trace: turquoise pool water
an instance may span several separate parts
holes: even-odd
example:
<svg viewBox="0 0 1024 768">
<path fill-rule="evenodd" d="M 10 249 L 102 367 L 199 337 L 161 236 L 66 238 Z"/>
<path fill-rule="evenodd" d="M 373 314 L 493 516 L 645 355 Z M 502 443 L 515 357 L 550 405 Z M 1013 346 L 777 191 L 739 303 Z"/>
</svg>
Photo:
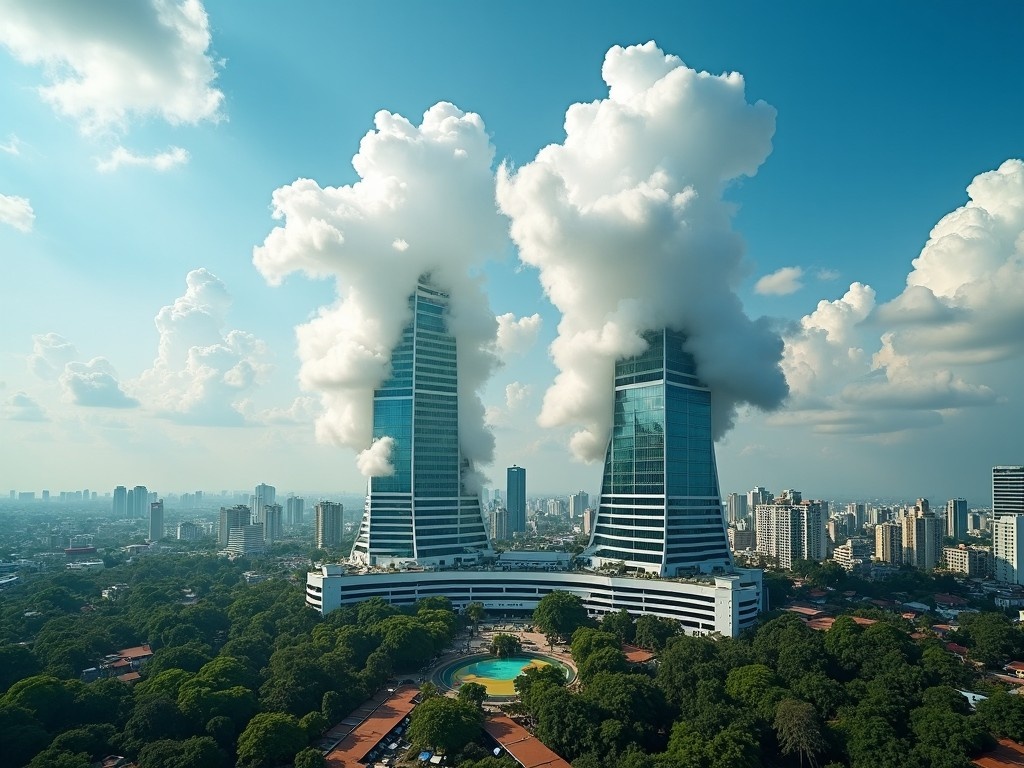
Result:
<svg viewBox="0 0 1024 768">
<path fill-rule="evenodd" d="M 561 669 L 570 680 L 576 676 L 571 668 L 553 658 L 536 654 L 520 654 L 506 659 L 487 656 L 480 656 L 473 659 L 453 662 L 439 671 L 436 677 L 440 684 L 449 688 L 457 688 L 463 683 L 474 682 L 484 685 L 491 697 L 512 697 L 516 696 L 513 680 L 529 667 L 555 666 Z"/>
</svg>

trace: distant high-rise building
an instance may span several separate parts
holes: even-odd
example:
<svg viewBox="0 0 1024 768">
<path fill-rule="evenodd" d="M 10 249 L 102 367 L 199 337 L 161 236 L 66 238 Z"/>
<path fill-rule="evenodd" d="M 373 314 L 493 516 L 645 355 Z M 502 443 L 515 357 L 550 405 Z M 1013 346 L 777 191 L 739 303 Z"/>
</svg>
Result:
<svg viewBox="0 0 1024 768">
<path fill-rule="evenodd" d="M 755 486 L 752 490 L 747 493 L 747 502 L 748 510 L 755 510 L 757 506 L 771 504 L 774 500 L 774 496 L 766 488 L 759 486 Z"/>
<path fill-rule="evenodd" d="M 477 561 L 483 554 L 491 552 L 478 490 L 469 483 L 472 467 L 460 444 L 457 343 L 448 326 L 449 296 L 436 288 L 425 275 L 409 299 L 410 319 L 391 355 L 391 374 L 373 394 L 373 440 L 391 439 L 390 474 L 370 478 L 364 513 L 351 555 L 354 561 L 374 565 L 398 564 L 412 559 L 422 564 L 447 565 Z"/>
<path fill-rule="evenodd" d="M 825 518 L 819 501 L 804 501 L 798 492 L 789 491 L 773 504 L 760 505 L 755 508 L 756 526 L 756 551 L 774 558 L 780 568 L 791 569 L 796 560 L 821 561 L 828 557 L 828 544 Z"/>
<path fill-rule="evenodd" d="M 200 526 L 195 523 L 187 521 L 180 521 L 177 527 L 177 539 L 189 541 L 199 539 L 202 534 L 202 530 Z"/>
<path fill-rule="evenodd" d="M 898 566 L 903 564 L 904 547 L 903 542 L 903 527 L 899 521 L 891 521 L 878 524 L 875 528 L 875 551 L 874 560 Z"/>
<path fill-rule="evenodd" d="M 263 504 L 261 519 L 256 522 L 261 523 L 264 527 L 265 542 L 268 547 L 282 538 L 283 532 L 283 514 L 282 505 L 275 503 Z"/>
<path fill-rule="evenodd" d="M 928 499 L 918 499 L 914 508 L 907 511 L 903 519 L 903 529 L 902 536 L 904 564 L 927 570 L 933 569 L 942 563 L 942 546 L 943 528 L 939 520 L 930 509 Z"/>
<path fill-rule="evenodd" d="M 150 504 L 149 521 L 149 530 L 148 541 L 153 542 L 158 541 L 164 537 L 164 504 L 162 499 Z"/>
<path fill-rule="evenodd" d="M 304 511 L 304 499 L 299 497 L 289 496 L 286 503 L 286 524 L 291 527 L 303 525 Z"/>
<path fill-rule="evenodd" d="M 112 510 L 114 518 L 120 520 L 128 518 L 128 492 L 125 486 L 120 485 L 114 488 L 112 503 L 113 505 Z"/>
<path fill-rule="evenodd" d="M 562 500 L 558 499 L 548 499 L 546 504 L 547 514 L 553 517 L 561 517 L 564 513 L 564 506 Z"/>
<path fill-rule="evenodd" d="M 993 517 L 992 571 L 994 579 L 999 582 L 1024 585 L 1024 514 L 1003 514 Z"/>
<path fill-rule="evenodd" d="M 343 504 L 327 501 L 320 501 L 314 506 L 315 518 L 315 544 L 317 548 L 324 549 L 337 546 L 341 544 L 343 532 Z"/>
<path fill-rule="evenodd" d="M 230 536 L 230 532 L 234 529 L 251 524 L 251 512 L 249 507 L 244 505 L 237 505 L 229 508 L 221 507 L 219 516 L 218 543 L 222 548 L 228 545 Z"/>
<path fill-rule="evenodd" d="M 712 572 L 733 567 L 724 523 L 711 428 L 711 390 L 698 379 L 695 359 L 684 349 L 686 334 L 667 329 L 643 333 L 647 348 L 641 353 L 615 362 L 612 431 L 606 453 L 599 508 L 590 545 L 584 553 L 598 566 L 623 562 L 627 568 L 669 577 L 694 572 Z"/>
<path fill-rule="evenodd" d="M 276 487 L 265 484 L 261 484 L 256 486 L 254 494 L 251 497 L 251 507 L 252 522 L 264 522 L 263 509 L 265 505 L 276 503 Z"/>
<path fill-rule="evenodd" d="M 569 500 L 569 517 L 572 519 L 577 519 L 581 517 L 583 512 L 589 505 L 589 496 L 584 490 L 580 490 L 575 494 L 570 495 Z"/>
<path fill-rule="evenodd" d="M 995 466 L 992 470 L 993 515 L 1024 514 L 1024 466 Z"/>
<path fill-rule="evenodd" d="M 526 469 L 517 465 L 507 468 L 506 498 L 505 505 L 508 512 L 508 527 L 510 533 L 523 533 L 526 529 Z"/>
<path fill-rule="evenodd" d="M 42 501 L 47 504 L 50 500 L 50 491 L 44 489 L 42 492 Z"/>
<path fill-rule="evenodd" d="M 727 498 L 726 513 L 727 523 L 731 525 L 747 517 L 748 513 L 748 499 L 746 495 L 738 493 L 730 493 Z"/>
<path fill-rule="evenodd" d="M 144 486 L 136 486 L 132 492 L 132 499 L 135 507 L 131 510 L 131 518 L 137 520 L 144 520 L 148 519 L 149 504 L 150 504 L 148 489 Z"/>
<path fill-rule="evenodd" d="M 583 511 L 582 534 L 589 537 L 593 531 L 593 528 L 596 515 L 596 511 L 593 508 L 589 507 Z"/>
<path fill-rule="evenodd" d="M 493 540 L 503 541 L 512 538 L 509 523 L 510 516 L 508 510 L 501 506 L 493 505 L 489 513 L 489 523 L 490 535 Z"/>
<path fill-rule="evenodd" d="M 947 501 L 945 513 L 946 519 L 946 535 L 955 539 L 960 540 L 966 538 L 968 529 L 968 508 L 967 501 L 962 498 L 955 498 Z"/>
</svg>

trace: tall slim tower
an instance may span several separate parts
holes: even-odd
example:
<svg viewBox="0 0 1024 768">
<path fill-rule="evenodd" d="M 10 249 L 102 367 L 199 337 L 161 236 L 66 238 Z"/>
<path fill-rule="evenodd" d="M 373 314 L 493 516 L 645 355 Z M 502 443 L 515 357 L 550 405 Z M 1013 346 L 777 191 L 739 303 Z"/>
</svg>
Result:
<svg viewBox="0 0 1024 768">
<path fill-rule="evenodd" d="M 422 277 L 409 301 L 412 316 L 391 356 L 391 375 L 373 394 L 373 439 L 391 437 L 393 444 L 390 461 L 394 471 L 390 475 L 370 478 L 363 519 L 350 557 L 357 562 L 378 566 L 414 560 L 422 564 L 444 565 L 476 561 L 483 552 L 491 552 L 478 492 L 467 487 L 465 479 L 472 468 L 463 456 L 459 440 L 457 359 L 456 342 L 447 325 L 449 296 L 433 287 L 428 277 Z"/>
<path fill-rule="evenodd" d="M 254 493 L 251 498 L 251 511 L 253 523 L 265 523 L 264 506 L 276 503 L 276 487 L 265 484 L 261 484 L 256 486 Z"/>
<path fill-rule="evenodd" d="M 148 489 L 144 486 L 137 486 L 133 488 L 132 496 L 134 504 L 134 509 L 130 510 L 132 519 L 147 519 L 148 515 L 150 502 Z"/>
<path fill-rule="evenodd" d="M 583 512 L 589 505 L 589 494 L 580 489 L 577 493 L 569 496 L 569 515 L 570 519 L 575 519 L 582 518 Z"/>
<path fill-rule="evenodd" d="M 343 532 L 343 504 L 327 501 L 320 501 L 314 506 L 315 518 L 315 546 L 321 549 L 337 546 L 341 543 Z"/>
<path fill-rule="evenodd" d="M 524 533 L 526 529 L 526 469 L 517 465 L 507 468 L 506 501 L 506 508 L 508 513 L 507 526 L 509 534 Z"/>
<path fill-rule="evenodd" d="M 127 494 L 128 492 L 125 486 L 120 485 L 114 488 L 113 497 L 113 514 L 116 519 L 125 519 L 128 515 Z"/>
<path fill-rule="evenodd" d="M 150 504 L 149 519 L 149 530 L 148 541 L 153 542 L 158 541 L 164 537 L 164 504 L 162 499 Z"/>
<path fill-rule="evenodd" d="M 697 377 L 695 361 L 683 348 L 686 335 L 669 329 L 644 333 L 648 346 L 643 353 L 615 362 L 613 426 L 605 461 L 600 503 L 588 553 L 596 566 L 622 561 L 628 568 L 668 576 L 691 572 L 710 572 L 732 568 L 732 560 L 724 525 L 711 428 L 711 391 Z"/>
<path fill-rule="evenodd" d="M 959 540 L 966 538 L 967 534 L 968 510 L 967 499 L 959 498 L 947 500 L 945 513 L 946 517 L 946 535 Z"/>
</svg>

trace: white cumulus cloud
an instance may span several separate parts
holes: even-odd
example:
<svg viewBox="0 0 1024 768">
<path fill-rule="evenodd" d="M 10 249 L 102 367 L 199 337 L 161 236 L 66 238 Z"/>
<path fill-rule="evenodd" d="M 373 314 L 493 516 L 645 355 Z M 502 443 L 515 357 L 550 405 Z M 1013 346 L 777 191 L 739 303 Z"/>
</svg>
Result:
<svg viewBox="0 0 1024 768">
<path fill-rule="evenodd" d="M 542 324 L 541 316 L 536 313 L 518 318 L 512 313 L 506 313 L 496 318 L 498 324 L 497 337 L 497 350 L 500 356 L 506 356 L 523 354 L 534 344 Z"/>
<path fill-rule="evenodd" d="M 0 221 L 9 225 L 22 232 L 28 233 L 32 231 L 35 218 L 35 214 L 29 200 L 24 197 L 0 194 Z"/>
<path fill-rule="evenodd" d="M 754 289 L 756 293 L 763 295 L 788 295 L 794 293 L 803 287 L 802 279 L 804 274 L 803 268 L 798 267 L 785 267 L 762 277 L 756 283 Z"/>
<path fill-rule="evenodd" d="M 141 155 L 133 153 L 122 146 L 117 146 L 108 157 L 97 162 L 97 170 L 104 173 L 114 172 L 122 167 L 138 167 L 151 169 L 160 172 L 166 171 L 176 166 L 187 163 L 190 157 L 188 152 L 183 148 L 174 146 L 165 151 L 151 155 Z"/>
<path fill-rule="evenodd" d="M 186 291 L 171 304 L 161 308 L 155 318 L 159 339 L 158 353 L 152 367 L 143 372 L 131 389 L 158 413 L 180 422 L 202 425 L 239 425 L 245 422 L 242 412 L 247 396 L 268 371 L 266 344 L 251 334 L 238 330 L 224 330 L 231 299 L 224 282 L 204 268 L 190 271 L 186 277 Z"/>
<path fill-rule="evenodd" d="M 370 446 L 359 453 L 356 460 L 357 467 L 364 477 L 382 477 L 394 475 L 395 470 L 390 461 L 395 442 L 393 437 L 385 436 L 373 441 Z"/>
<path fill-rule="evenodd" d="M 823 302 L 786 336 L 784 366 L 792 393 L 789 412 L 772 417 L 775 423 L 809 426 L 820 432 L 873 434 L 931 427 L 943 423 L 946 414 L 965 408 L 994 405 L 1005 395 L 986 379 L 991 364 L 1024 356 L 1024 303 L 1019 299 L 1024 278 L 1024 162 L 1009 159 L 997 169 L 978 175 L 968 188 L 968 203 L 940 219 L 912 266 L 905 289 L 892 300 L 877 306 L 872 288 L 855 282 L 841 299 Z"/>
<path fill-rule="evenodd" d="M 140 0 L 126 3 L 115 0 L 44 2 L 33 0 L 7 0 L 3 4 L 3 22 L 0 26 L 0 40 L 21 63 L 41 66 L 49 83 L 39 89 L 40 95 L 60 113 L 77 121 L 83 133 L 94 134 L 106 129 L 122 129 L 131 117 L 158 116 L 174 125 L 219 119 L 223 93 L 213 86 L 218 70 L 210 52 L 211 38 L 206 11 L 199 0 Z"/>
<path fill-rule="evenodd" d="M 67 400 L 79 406 L 105 408 L 133 408 L 139 405 L 139 401 L 125 394 L 121 387 L 115 370 L 106 358 L 97 357 L 88 362 L 68 362 L 59 379 Z"/>
<path fill-rule="evenodd" d="M 74 344 L 60 334 L 51 332 L 46 334 L 33 335 L 33 349 L 27 358 L 27 363 L 30 370 L 42 379 L 56 379 L 63 371 L 66 364 L 76 359 L 78 352 Z"/>
<path fill-rule="evenodd" d="M 282 222 L 253 253 L 254 264 L 271 285 L 297 270 L 313 277 L 333 277 L 338 292 L 335 303 L 321 308 L 314 319 L 296 329 L 303 387 L 320 394 L 324 411 L 317 421 L 318 438 L 362 451 L 371 445 L 371 393 L 389 374 L 391 353 L 410 317 L 408 300 L 421 276 L 429 275 L 434 286 L 450 294 L 449 329 L 456 338 L 459 387 L 459 427 L 462 452 L 472 460 L 488 463 L 493 455 L 493 437 L 484 422 L 484 408 L 478 393 L 497 361 L 493 351 L 497 327 L 476 273 L 485 258 L 497 253 L 504 239 L 504 224 L 494 205 L 493 149 L 481 118 L 444 102 L 429 108 L 417 126 L 403 116 L 380 110 L 352 162 L 360 180 L 348 186 L 330 187 L 305 178 L 273 191 L 273 216 Z"/>
<path fill-rule="evenodd" d="M 34 398 L 23 391 L 18 391 L 5 399 L 0 407 L 0 413 L 4 419 L 16 421 L 47 421 L 48 418 L 45 411 Z"/>
<path fill-rule="evenodd" d="M 541 426 L 578 425 L 569 447 L 579 459 L 602 459 L 611 427 L 613 361 L 643 351 L 643 331 L 667 327 L 685 332 L 701 378 L 712 388 L 715 437 L 726 433 L 741 402 L 768 409 L 777 407 L 788 391 L 779 365 L 783 344 L 766 321 L 750 321 L 732 287 L 740 280 L 743 244 L 731 225 L 733 206 L 722 199 L 723 191 L 732 180 L 755 174 L 770 152 L 776 111 L 763 101 L 747 102 L 743 77 L 736 73 L 714 75 L 692 69 L 652 43 L 608 50 L 602 72 L 610 91 L 607 98 L 571 105 L 565 116 L 565 141 L 543 148 L 533 161 L 517 169 L 501 169 L 497 189 L 500 208 L 512 219 L 511 232 L 523 262 L 538 268 L 545 292 L 563 315 L 550 352 L 560 372 L 546 394 L 540 418 Z"/>
</svg>

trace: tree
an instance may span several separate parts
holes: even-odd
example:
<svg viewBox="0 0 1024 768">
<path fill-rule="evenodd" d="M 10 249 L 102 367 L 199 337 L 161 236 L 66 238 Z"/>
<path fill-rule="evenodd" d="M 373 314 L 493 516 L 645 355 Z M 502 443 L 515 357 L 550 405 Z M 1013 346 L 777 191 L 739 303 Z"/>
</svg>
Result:
<svg viewBox="0 0 1024 768">
<path fill-rule="evenodd" d="M 24 708 L 0 703 L 0 742 L 3 746 L 3 757 L 13 765 L 23 765 L 50 742 L 50 736 L 31 712 Z"/>
<path fill-rule="evenodd" d="M 579 596 L 567 592 L 553 591 L 539 600 L 533 615 L 533 622 L 548 639 L 551 645 L 555 639 L 571 636 L 574 631 L 588 622 L 587 611 Z"/>
<path fill-rule="evenodd" d="M 5 644 L 0 647 L 0 695 L 4 692 L 13 684 L 19 680 L 38 674 L 40 670 L 39 664 L 29 647 L 18 645 Z"/>
<path fill-rule="evenodd" d="M 594 749 L 597 732 L 598 720 L 592 706 L 578 697 L 574 696 L 563 687 L 546 685 L 532 697 L 537 721 L 536 735 L 547 746 L 570 761 L 581 755 Z"/>
<path fill-rule="evenodd" d="M 972 658 L 989 666 L 996 666 L 1005 663 L 1007 659 L 1016 654 L 1021 648 L 1022 633 L 1016 629 L 1004 614 L 995 612 L 965 613 L 958 619 L 960 626 L 960 632 L 965 636 L 966 644 L 970 649 Z"/>
<path fill-rule="evenodd" d="M 586 656 L 583 662 L 578 665 L 579 678 L 582 682 L 588 683 L 596 676 L 603 673 L 619 673 L 626 672 L 628 666 L 624 654 L 617 648 L 603 647 Z"/>
<path fill-rule="evenodd" d="M 488 694 L 486 687 L 480 683 L 472 682 L 465 682 L 459 688 L 457 698 L 462 701 L 472 704 L 481 710 Z"/>
<path fill-rule="evenodd" d="M 513 684 L 522 704 L 528 711 L 533 712 L 535 708 L 533 700 L 534 689 L 539 689 L 549 686 L 564 687 L 567 682 L 565 674 L 561 667 L 555 665 L 528 666 L 514 679 Z"/>
<path fill-rule="evenodd" d="M 1012 695 L 1005 691 L 998 691 L 976 705 L 976 713 L 981 722 L 992 732 L 1001 737 L 1006 737 L 1019 742 L 1024 741 L 1024 697 Z"/>
<path fill-rule="evenodd" d="M 467 619 L 472 623 L 474 634 L 478 629 L 479 623 L 483 621 L 486 615 L 486 611 L 482 602 L 476 601 L 467 604 L 465 608 L 465 614 Z"/>
<path fill-rule="evenodd" d="M 607 614 L 601 619 L 600 628 L 603 632 L 607 632 L 615 635 L 619 639 L 620 643 L 631 643 L 634 641 L 636 629 L 633 619 L 626 609 L 620 609 L 619 611 Z"/>
<path fill-rule="evenodd" d="M 577 665 L 581 664 L 592 654 L 600 650 L 609 649 L 620 651 L 621 642 L 616 634 L 589 627 L 582 627 L 574 631 L 570 646 L 570 652 Z"/>
<path fill-rule="evenodd" d="M 680 634 L 680 627 L 678 622 L 649 614 L 645 614 L 637 619 L 635 631 L 635 643 L 640 647 L 659 652 L 664 649 L 670 639 Z"/>
<path fill-rule="evenodd" d="M 728 674 L 725 687 L 728 694 L 745 705 L 758 717 L 769 722 L 777 704 L 784 698 L 785 690 L 779 686 L 773 672 L 765 665 L 753 664 L 731 670 Z"/>
<path fill-rule="evenodd" d="M 799 760 L 799 765 L 803 766 L 805 758 L 810 766 L 816 765 L 816 758 L 825 748 L 827 743 L 822 733 L 821 726 L 813 705 L 796 699 L 786 698 L 779 702 L 776 712 L 773 726 L 777 735 L 781 752 L 785 755 L 796 754 Z"/>
<path fill-rule="evenodd" d="M 508 658 L 517 654 L 521 651 L 521 643 L 518 637 L 514 635 L 505 633 L 499 633 L 494 636 L 489 648 L 490 653 L 501 658 Z"/>
<path fill-rule="evenodd" d="M 413 745 L 422 748 L 432 748 L 449 754 L 461 751 L 465 745 L 476 739 L 480 732 L 483 720 L 482 712 L 473 704 L 450 698 L 438 696 L 421 703 L 412 713 L 408 736 Z"/>
<path fill-rule="evenodd" d="M 262 713 L 254 716 L 239 736 L 237 748 L 239 768 L 267 768 L 289 760 L 307 744 L 306 734 L 294 716 L 282 713 Z"/>
<path fill-rule="evenodd" d="M 73 695 L 64 682 L 52 676 L 44 675 L 37 675 L 16 682 L 0 700 L 1 705 L 24 708 L 32 713 L 48 730 L 55 731 L 69 719 Z"/>
<path fill-rule="evenodd" d="M 318 748 L 308 747 L 303 749 L 295 755 L 294 764 L 294 768 L 323 768 L 325 764 L 323 753 Z"/>
</svg>

